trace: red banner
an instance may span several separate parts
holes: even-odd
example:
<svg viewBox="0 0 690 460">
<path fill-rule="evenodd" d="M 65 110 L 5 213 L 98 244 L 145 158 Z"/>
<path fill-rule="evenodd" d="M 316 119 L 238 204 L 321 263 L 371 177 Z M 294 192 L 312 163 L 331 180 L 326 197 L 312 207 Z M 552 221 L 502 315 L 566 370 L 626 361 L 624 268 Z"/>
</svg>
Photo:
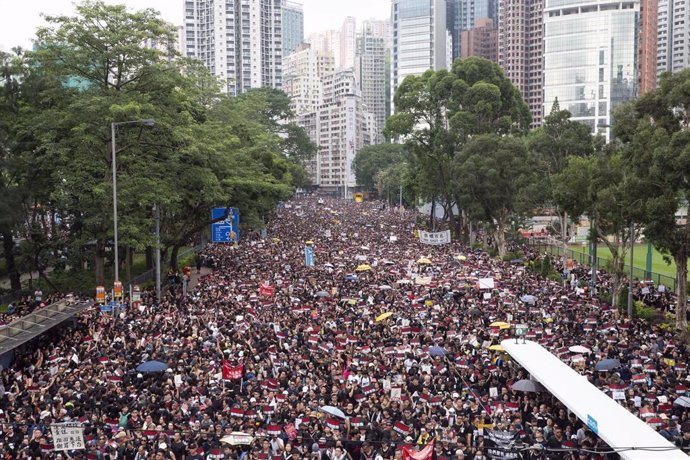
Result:
<svg viewBox="0 0 690 460">
<path fill-rule="evenodd" d="M 275 287 L 267 283 L 261 283 L 260 285 L 259 292 L 260 296 L 265 297 L 271 297 L 274 295 L 275 291 Z"/>
<path fill-rule="evenodd" d="M 402 456 L 403 460 L 428 460 L 432 458 L 434 445 L 434 439 L 429 444 L 420 451 L 416 451 L 413 447 L 408 447 L 406 446 L 402 448 L 403 454 Z"/>
<path fill-rule="evenodd" d="M 223 380 L 237 380 L 242 378 L 243 374 L 243 363 L 236 366 L 232 366 L 228 361 L 223 361 L 222 373 L 223 375 Z"/>
</svg>

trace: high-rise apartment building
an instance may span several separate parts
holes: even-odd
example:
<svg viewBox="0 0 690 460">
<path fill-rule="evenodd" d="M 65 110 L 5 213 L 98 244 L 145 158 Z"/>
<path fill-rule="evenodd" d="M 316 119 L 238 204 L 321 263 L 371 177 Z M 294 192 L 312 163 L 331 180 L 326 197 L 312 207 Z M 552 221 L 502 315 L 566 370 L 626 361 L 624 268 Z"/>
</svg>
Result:
<svg viewBox="0 0 690 460">
<path fill-rule="evenodd" d="M 282 80 L 282 0 L 185 0 L 185 56 L 196 58 L 202 61 L 214 75 L 221 79 L 223 90 L 231 94 L 237 94 L 253 88 L 266 87 L 280 88 Z"/>
<path fill-rule="evenodd" d="M 383 143 L 383 131 L 387 117 L 386 94 L 388 76 L 386 70 L 386 58 L 387 52 L 384 38 L 375 35 L 373 30 L 369 24 L 365 23 L 357 39 L 357 49 L 355 67 L 355 72 L 359 91 L 361 92 L 363 102 L 368 112 L 374 116 L 375 123 L 378 136 L 373 143 Z"/>
<path fill-rule="evenodd" d="M 315 111 L 301 114 L 297 118 L 297 123 L 305 129 L 311 140 L 319 146 L 319 150 L 314 161 L 306 167 L 314 183 L 324 190 L 336 192 L 347 197 L 356 186 L 356 179 L 352 165 L 357 151 L 366 145 L 370 145 L 376 137 L 375 124 L 372 117 L 367 111 L 357 90 L 354 70 L 348 70 L 329 74 L 322 78 L 322 101 Z"/>
<path fill-rule="evenodd" d="M 304 40 L 304 18 L 303 5 L 299 3 L 288 0 L 282 5 L 282 55 L 284 57 L 292 53 Z"/>
<path fill-rule="evenodd" d="M 452 38 L 452 56 L 453 60 L 461 57 L 462 51 L 463 32 L 471 29 L 475 27 L 475 22 L 480 19 L 490 18 L 495 28 L 497 25 L 497 0 L 447 0 L 447 27 Z"/>
<path fill-rule="evenodd" d="M 676 72 L 690 67 L 690 0 L 658 0 L 658 31 L 657 54 L 657 77 L 664 72 Z"/>
<path fill-rule="evenodd" d="M 340 61 L 340 30 L 327 30 L 321 32 L 311 33 L 306 40 L 312 47 L 314 49 L 323 54 L 329 53 L 333 55 L 337 66 Z"/>
<path fill-rule="evenodd" d="M 612 122 L 611 113 L 617 107 L 638 95 L 639 75 L 639 59 L 638 38 L 640 19 L 640 0 L 604 0 L 579 2 L 556 0 L 545 0 L 544 17 L 545 27 L 544 40 L 545 46 L 544 69 L 544 113 L 549 113 L 555 101 L 559 102 L 560 108 L 569 110 L 574 120 L 587 124 L 593 133 L 600 132 L 609 140 Z"/>
<path fill-rule="evenodd" d="M 520 91 L 532 114 L 532 125 L 537 126 L 542 123 L 543 115 L 543 73 L 544 51 L 543 37 L 544 19 L 543 0 L 499 0 L 498 17 L 498 62 L 505 74 Z M 567 4 L 572 4 L 574 0 L 568 0 Z"/>
<path fill-rule="evenodd" d="M 476 19 L 474 25 L 471 29 L 461 32 L 461 44 L 460 57 L 464 58 L 472 56 L 478 56 L 490 60 L 494 62 L 498 62 L 498 29 L 494 26 L 494 22 L 490 17 Z"/>
<path fill-rule="evenodd" d="M 639 90 L 640 95 L 655 89 L 657 80 L 657 52 L 658 30 L 657 26 L 658 18 L 658 0 L 640 0 L 640 8 L 639 63 L 640 69 L 639 73 L 640 77 Z"/>
<path fill-rule="evenodd" d="M 344 22 L 340 30 L 339 37 L 339 48 L 340 46 L 339 60 L 337 63 L 337 68 L 340 69 L 345 70 L 354 68 L 355 63 L 356 45 L 357 32 L 356 23 L 356 19 L 353 17 L 347 17 Z"/>
<path fill-rule="evenodd" d="M 363 21 L 362 26 L 362 30 L 367 30 L 371 35 L 375 37 L 379 37 L 384 39 L 384 45 L 387 50 L 390 50 L 392 45 L 392 40 L 391 23 L 389 19 L 382 20 L 372 19 L 368 19 Z"/>
<path fill-rule="evenodd" d="M 449 67 L 448 57 L 450 53 L 447 47 L 450 40 L 446 22 L 446 0 L 392 0 L 391 20 L 393 37 L 391 91 L 394 92 L 407 75 L 413 75 L 418 76 L 430 69 L 437 70 Z"/>
<path fill-rule="evenodd" d="M 291 102 L 291 108 L 295 114 L 299 115 L 315 111 L 323 101 L 323 84 L 322 79 L 335 71 L 335 66 L 333 54 L 329 52 L 323 52 L 307 43 L 303 43 L 291 54 L 283 59 L 283 89 L 290 98 Z"/>
</svg>

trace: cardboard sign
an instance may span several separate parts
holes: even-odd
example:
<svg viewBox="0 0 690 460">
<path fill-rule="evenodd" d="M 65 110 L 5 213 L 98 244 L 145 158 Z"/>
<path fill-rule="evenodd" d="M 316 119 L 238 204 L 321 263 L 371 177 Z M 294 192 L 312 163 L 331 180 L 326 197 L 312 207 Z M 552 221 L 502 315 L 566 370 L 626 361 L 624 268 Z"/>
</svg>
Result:
<svg viewBox="0 0 690 460">
<path fill-rule="evenodd" d="M 479 278 L 477 285 L 479 290 L 488 289 L 494 289 L 495 285 L 494 278 L 481 278 L 480 280 Z"/>
<path fill-rule="evenodd" d="M 52 424 L 50 428 L 53 440 L 54 450 L 57 451 L 61 451 L 85 449 L 84 437 L 83 432 L 83 427 L 77 423 L 61 423 L 57 424 Z"/>
</svg>

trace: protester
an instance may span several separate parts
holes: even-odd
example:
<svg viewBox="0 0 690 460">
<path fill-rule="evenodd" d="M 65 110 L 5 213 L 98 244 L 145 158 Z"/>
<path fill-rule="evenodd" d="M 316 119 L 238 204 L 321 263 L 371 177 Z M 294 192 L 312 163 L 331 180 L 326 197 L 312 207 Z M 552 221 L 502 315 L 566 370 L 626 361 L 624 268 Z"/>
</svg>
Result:
<svg viewBox="0 0 690 460">
<path fill-rule="evenodd" d="M 417 216 L 411 211 L 381 210 L 378 205 L 308 197 L 292 201 L 270 218 L 266 240 L 246 239 L 239 245 L 211 245 L 196 259 L 214 270 L 186 292 L 175 290 L 159 304 L 147 293 L 140 308 L 129 308 L 114 317 L 95 308 L 85 311 L 76 322 L 37 338 L 33 347 L 18 351 L 14 363 L 0 374 L 5 391 L 0 399 L 1 449 L 7 458 L 175 459 L 265 459 L 378 460 L 399 459 L 404 452 L 421 451 L 440 459 L 485 459 L 496 454 L 491 430 L 512 434 L 514 441 L 502 454 L 534 459 L 604 458 L 609 448 L 549 394 L 512 391 L 512 382 L 529 376 L 504 353 L 491 348 L 513 332 L 489 326 L 494 321 L 529 324 L 529 339 L 537 340 L 626 407 L 686 450 L 690 445 L 687 410 L 672 402 L 685 391 L 687 352 L 675 344 L 672 331 L 624 320 L 617 312 L 592 300 L 581 286 L 543 279 L 520 265 L 503 262 L 457 243 L 436 246 L 422 245 L 415 235 Z M 83 424 L 87 448 L 62 454 L 52 450 L 50 424 L 72 420 Z M 219 441 L 235 431 L 254 436 L 252 444 L 235 446 Z M 593 366 L 603 358 L 619 358 L 622 369 L 598 373 Z M 153 360 L 170 366 L 163 372 L 146 372 L 136 367 Z M 314 247 L 314 266 L 306 267 L 305 245 Z M 429 346 L 443 347 L 450 357 L 432 356 Z M 477 280 L 493 278 L 494 288 L 478 289 Z M 567 349 L 577 344 L 592 351 L 574 354 Z M 586 276 L 584 269 L 576 268 L 578 278 Z M 527 262 L 537 255 L 526 250 Z"/>
</svg>

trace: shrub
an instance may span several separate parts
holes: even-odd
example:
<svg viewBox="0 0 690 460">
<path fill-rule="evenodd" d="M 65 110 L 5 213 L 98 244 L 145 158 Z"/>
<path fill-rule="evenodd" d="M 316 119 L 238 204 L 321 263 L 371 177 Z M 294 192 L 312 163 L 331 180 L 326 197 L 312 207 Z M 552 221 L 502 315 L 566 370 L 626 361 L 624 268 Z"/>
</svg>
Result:
<svg viewBox="0 0 690 460">
<path fill-rule="evenodd" d="M 541 264 L 541 273 L 542 277 L 547 278 L 548 278 L 552 270 L 550 257 L 544 257 Z"/>
<path fill-rule="evenodd" d="M 634 303 L 634 313 L 636 318 L 647 321 L 651 321 L 657 316 L 657 312 L 656 308 L 647 306 L 642 302 L 638 301 Z"/>
<path fill-rule="evenodd" d="M 547 276 L 548 279 L 552 281 L 559 282 L 563 281 L 562 280 L 562 278 L 560 274 L 556 272 L 550 272 Z"/>
</svg>

